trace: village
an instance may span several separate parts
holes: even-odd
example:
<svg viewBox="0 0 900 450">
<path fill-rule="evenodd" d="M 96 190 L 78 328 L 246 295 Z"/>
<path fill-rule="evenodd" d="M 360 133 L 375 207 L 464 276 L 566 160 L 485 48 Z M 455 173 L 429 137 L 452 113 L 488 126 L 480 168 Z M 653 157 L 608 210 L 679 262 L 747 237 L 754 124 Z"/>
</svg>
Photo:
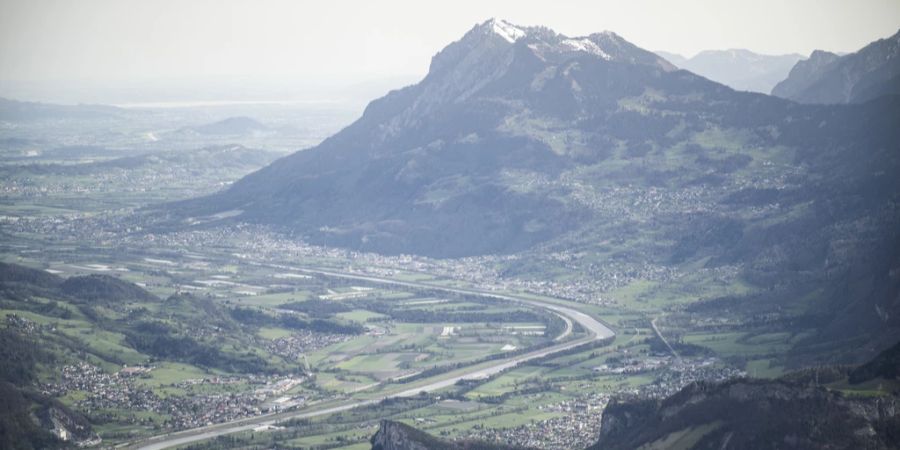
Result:
<svg viewBox="0 0 900 450">
<path fill-rule="evenodd" d="M 151 366 L 125 367 L 114 373 L 109 373 L 96 366 L 86 363 L 62 367 L 61 382 L 43 387 L 47 393 L 56 396 L 64 396 L 79 393 L 83 398 L 75 402 L 75 407 L 95 420 L 113 420 L 143 424 L 155 430 L 178 430 L 210 425 L 281 410 L 305 404 L 305 397 L 285 394 L 303 382 L 305 377 L 253 375 L 203 378 L 183 380 L 164 386 L 164 390 L 182 391 L 182 394 L 160 395 L 160 388 L 154 389 L 141 384 L 140 379 L 148 376 L 155 368 Z"/>
</svg>

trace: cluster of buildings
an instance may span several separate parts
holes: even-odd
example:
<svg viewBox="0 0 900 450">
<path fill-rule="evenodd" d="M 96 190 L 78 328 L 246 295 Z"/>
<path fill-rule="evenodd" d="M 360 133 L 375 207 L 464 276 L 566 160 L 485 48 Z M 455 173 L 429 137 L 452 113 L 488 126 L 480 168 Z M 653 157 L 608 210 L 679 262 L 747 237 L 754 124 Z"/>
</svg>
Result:
<svg viewBox="0 0 900 450">
<path fill-rule="evenodd" d="M 61 381 L 45 388 L 48 394 L 59 396 L 81 391 L 84 397 L 75 402 L 75 406 L 88 416 L 96 419 L 113 418 L 120 422 L 143 423 L 156 429 L 184 429 L 215 424 L 257 415 L 299 403 L 292 397 L 285 394 L 302 382 L 305 378 L 296 376 L 281 377 L 257 375 L 238 377 L 217 377 L 185 380 L 165 386 L 172 389 L 165 395 L 159 395 L 152 389 L 139 382 L 140 378 L 149 374 L 155 368 L 149 367 L 127 367 L 115 373 L 108 373 L 96 366 L 84 362 L 63 367 Z M 149 411 L 159 415 L 159 419 L 155 421 L 151 418 L 138 419 L 134 412 Z M 124 418 L 118 414 L 124 410 L 129 411 Z M 184 395 L 171 392 L 182 390 Z"/>
<path fill-rule="evenodd" d="M 519 447 L 553 450 L 568 450 L 588 447 L 596 441 L 599 435 L 602 413 L 611 395 L 607 392 L 591 392 L 564 400 L 555 404 L 538 406 L 538 410 L 545 412 L 561 413 L 559 416 L 508 428 L 491 428 L 479 427 L 468 430 L 464 436 L 465 438 L 496 442 Z"/>
<path fill-rule="evenodd" d="M 32 233 L 47 236 L 63 236 L 77 242 L 101 241 L 105 244 L 152 251 L 171 249 L 178 251 L 214 248 L 234 247 L 233 256 L 250 258 L 275 264 L 290 260 L 321 259 L 348 262 L 344 270 L 391 278 L 399 272 L 418 272 L 466 282 L 474 287 L 489 290 L 524 291 L 586 303 L 605 305 L 615 304 L 616 300 L 609 292 L 638 280 L 660 283 L 672 282 L 683 276 L 677 268 L 644 260 L 611 259 L 599 263 L 571 250 L 543 251 L 535 254 L 495 255 L 439 260 L 409 255 L 388 256 L 313 245 L 274 233 L 261 226 L 242 224 L 159 234 L 134 232 L 153 228 L 146 217 L 121 211 L 89 215 L 26 217 L 0 217 L 0 225 L 14 233 Z M 571 275 L 561 282 L 553 279 L 512 276 L 502 273 L 500 268 L 514 264 L 522 258 L 530 259 L 532 264 L 555 268 Z M 739 268 L 727 266 L 700 270 L 709 271 L 712 278 L 728 281 L 737 275 Z"/>
<path fill-rule="evenodd" d="M 665 398 L 677 392 L 690 383 L 703 380 L 718 381 L 744 375 L 741 371 L 726 365 L 713 358 L 678 358 L 667 356 L 631 359 L 595 368 L 597 375 L 651 373 L 656 376 L 652 383 L 628 388 L 597 389 L 587 382 L 578 388 L 582 393 L 553 404 L 538 406 L 539 411 L 560 414 L 556 417 L 508 428 L 474 428 L 467 431 L 465 437 L 524 447 L 551 450 L 566 450 L 589 447 L 598 439 L 603 411 L 612 397 L 643 398 Z"/>
<path fill-rule="evenodd" d="M 6 324 L 8 328 L 15 329 L 21 333 L 26 335 L 35 334 L 47 329 L 52 331 L 55 327 L 52 325 L 43 325 L 33 321 L 14 313 L 6 315 Z"/>
<path fill-rule="evenodd" d="M 289 336 L 274 339 L 265 343 L 265 347 L 267 351 L 273 354 L 281 356 L 289 360 L 298 360 L 308 353 L 328 346 L 334 344 L 344 342 L 353 338 L 353 336 L 349 335 L 316 332 L 307 330 L 297 330 Z"/>
</svg>

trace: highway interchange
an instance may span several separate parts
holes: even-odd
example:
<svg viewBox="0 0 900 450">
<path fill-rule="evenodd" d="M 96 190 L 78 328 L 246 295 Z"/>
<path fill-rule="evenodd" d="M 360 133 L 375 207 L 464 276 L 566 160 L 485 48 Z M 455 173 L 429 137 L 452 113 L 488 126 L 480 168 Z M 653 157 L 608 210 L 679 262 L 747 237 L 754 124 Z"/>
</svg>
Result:
<svg viewBox="0 0 900 450">
<path fill-rule="evenodd" d="M 615 334 L 610 328 L 591 316 L 575 309 L 551 302 L 479 290 L 443 286 L 426 283 L 399 280 L 319 269 L 271 265 L 276 268 L 373 283 L 434 290 L 460 294 L 472 294 L 502 300 L 522 303 L 554 312 L 566 321 L 566 329 L 555 340 L 554 345 L 511 357 L 474 365 L 435 376 L 417 383 L 413 388 L 382 393 L 373 398 L 350 400 L 336 400 L 309 406 L 305 408 L 286 412 L 268 414 L 215 425 L 160 435 L 125 445 L 129 449 L 150 450 L 160 450 L 213 438 L 219 436 L 245 431 L 291 419 L 308 418 L 330 414 L 377 403 L 387 398 L 407 397 L 438 390 L 451 386 L 463 379 L 479 379 L 491 376 L 525 362 L 555 354 L 595 341 L 614 338 Z M 585 332 L 584 336 L 576 339 L 564 340 L 573 333 L 573 322 L 578 323 Z"/>
</svg>

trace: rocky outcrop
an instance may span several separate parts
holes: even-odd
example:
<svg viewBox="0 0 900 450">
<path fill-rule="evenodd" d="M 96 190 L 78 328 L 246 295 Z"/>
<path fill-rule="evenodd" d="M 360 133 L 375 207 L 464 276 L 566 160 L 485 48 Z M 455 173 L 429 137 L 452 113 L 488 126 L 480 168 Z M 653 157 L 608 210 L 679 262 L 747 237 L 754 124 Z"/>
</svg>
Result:
<svg viewBox="0 0 900 450">
<path fill-rule="evenodd" d="M 794 382 L 738 379 L 722 383 L 693 383 L 675 395 L 664 400 L 647 400 L 635 402 L 612 402 L 604 412 L 599 442 L 589 450 L 630 449 L 647 445 L 661 448 L 678 444 L 681 448 L 757 449 L 761 448 L 834 449 L 866 448 L 871 449 L 897 448 L 900 419 L 900 399 L 895 396 L 875 398 L 852 398 L 824 388 Z"/>
<path fill-rule="evenodd" d="M 404 424 L 385 420 L 381 422 L 381 425 L 377 433 L 372 437 L 371 441 L 373 450 L 430 450 L 429 444 L 433 444 L 434 438 L 427 436 L 422 440 L 424 433 Z"/>
<path fill-rule="evenodd" d="M 775 86 L 772 91 L 773 95 L 805 103 L 831 104 L 864 102 L 885 95 L 900 94 L 900 32 L 890 37 L 873 42 L 856 52 L 843 56 L 821 51 L 814 51 L 808 60 L 799 62 L 791 71 L 787 79 Z"/>
</svg>

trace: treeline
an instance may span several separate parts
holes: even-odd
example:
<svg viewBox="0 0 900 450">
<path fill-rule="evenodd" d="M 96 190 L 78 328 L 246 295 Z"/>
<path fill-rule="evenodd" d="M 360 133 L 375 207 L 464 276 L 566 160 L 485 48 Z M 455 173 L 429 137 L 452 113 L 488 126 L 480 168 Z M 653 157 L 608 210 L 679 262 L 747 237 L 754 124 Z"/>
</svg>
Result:
<svg viewBox="0 0 900 450">
<path fill-rule="evenodd" d="M 883 378 L 887 380 L 895 380 L 900 378 L 900 342 L 882 352 L 871 361 L 858 367 L 851 372 L 849 376 L 850 383 L 855 384 L 861 383 L 876 378 Z"/>
<path fill-rule="evenodd" d="M 351 308 L 339 302 L 316 299 L 304 301 L 287 303 L 280 306 L 281 308 L 304 313 L 311 317 L 318 318 L 327 318 L 339 313 L 351 311 Z"/>
<path fill-rule="evenodd" d="M 160 299 L 135 284 L 106 275 L 92 274 L 93 275 L 70 277 L 61 284 L 61 290 L 67 295 L 92 302 L 108 302 L 141 301 L 154 302 Z"/>
<path fill-rule="evenodd" d="M 269 371 L 270 367 L 262 358 L 254 354 L 238 354 L 226 353 L 211 345 L 200 342 L 189 336 L 176 333 L 173 329 L 164 323 L 147 321 L 137 323 L 132 327 L 123 331 L 126 337 L 126 342 L 137 350 L 157 358 L 175 360 L 205 367 L 222 369 L 227 371 L 245 373 L 256 373 Z"/>
<path fill-rule="evenodd" d="M 0 414 L 0 448 L 14 450 L 50 449 L 63 448 L 65 444 L 48 430 L 44 429 L 32 419 L 32 411 L 35 406 L 27 392 L 22 390 L 13 384 L 5 381 L 0 381 L 0 399 L 3 403 L 2 414 Z"/>
<path fill-rule="evenodd" d="M 28 385 L 37 381 L 37 363 L 49 363 L 53 361 L 53 356 L 47 352 L 35 341 L 9 328 L 0 328 L 0 368 L 0 381 L 6 381 L 18 386 Z"/>
</svg>

